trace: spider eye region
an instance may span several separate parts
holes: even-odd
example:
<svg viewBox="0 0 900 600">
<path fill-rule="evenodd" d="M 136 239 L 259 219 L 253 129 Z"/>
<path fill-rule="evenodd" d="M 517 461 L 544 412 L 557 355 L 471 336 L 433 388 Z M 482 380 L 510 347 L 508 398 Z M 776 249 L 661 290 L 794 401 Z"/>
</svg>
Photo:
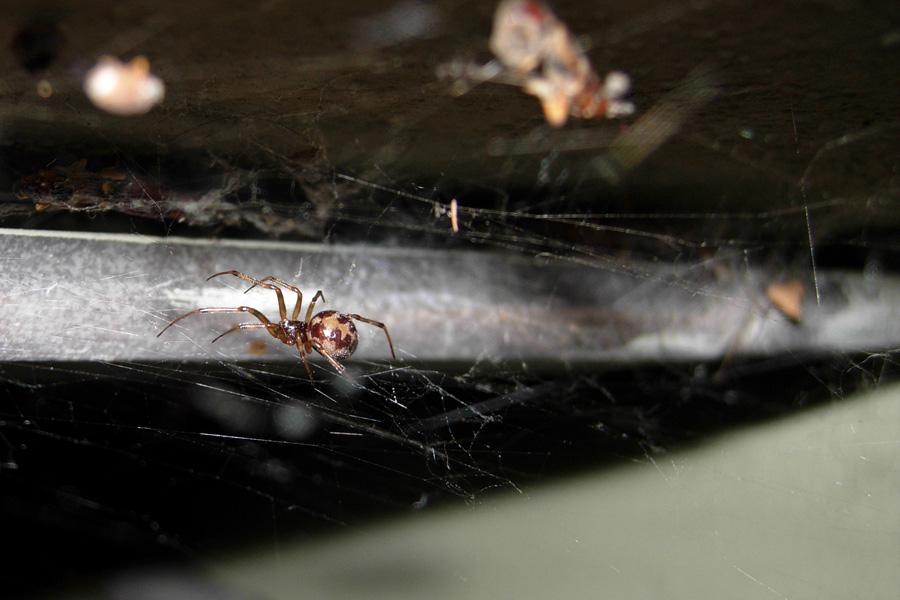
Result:
<svg viewBox="0 0 900 600">
<path fill-rule="evenodd" d="M 358 336 L 356 328 L 349 316 L 335 311 L 328 310 L 318 313 L 309 321 L 308 334 L 310 340 L 320 344 L 321 350 L 336 360 L 342 360 L 352 355 L 358 346 Z"/>
</svg>

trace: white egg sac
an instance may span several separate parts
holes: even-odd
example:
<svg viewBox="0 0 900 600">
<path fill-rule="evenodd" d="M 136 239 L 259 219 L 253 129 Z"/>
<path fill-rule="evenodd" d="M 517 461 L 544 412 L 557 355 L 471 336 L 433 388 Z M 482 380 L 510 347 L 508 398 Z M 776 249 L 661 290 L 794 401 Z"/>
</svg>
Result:
<svg viewBox="0 0 900 600">
<path fill-rule="evenodd" d="M 93 104 L 104 111 L 121 116 L 128 116 L 144 114 L 163 99 L 165 92 L 165 86 L 160 78 L 150 73 L 149 63 L 145 57 L 139 56 L 126 64 L 113 57 L 104 56 L 98 62 L 86 75 L 84 83 L 84 91 Z"/>
</svg>

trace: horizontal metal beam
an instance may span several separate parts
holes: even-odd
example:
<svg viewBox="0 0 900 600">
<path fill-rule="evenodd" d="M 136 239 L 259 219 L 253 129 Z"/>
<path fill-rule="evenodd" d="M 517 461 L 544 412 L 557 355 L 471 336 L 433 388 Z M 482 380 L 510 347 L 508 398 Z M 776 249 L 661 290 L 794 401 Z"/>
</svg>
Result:
<svg viewBox="0 0 900 600">
<path fill-rule="evenodd" d="M 248 284 L 232 276 L 205 281 L 214 272 L 235 269 L 257 278 L 274 275 L 303 290 L 306 302 L 320 289 L 327 299 L 316 307 L 356 313 L 386 323 L 397 349 L 398 365 L 404 361 L 568 361 L 719 360 L 735 354 L 825 353 L 900 347 L 900 280 L 890 275 L 871 279 L 859 273 L 817 271 L 819 299 L 808 293 L 801 322 L 794 323 L 768 304 L 764 292 L 772 277 L 761 270 L 743 269 L 724 277 L 702 267 L 606 262 L 587 264 L 552 258 L 473 251 L 450 251 L 258 241 L 206 240 L 89 233 L 0 229 L 3 317 L 0 321 L 0 361 L 129 361 L 292 360 L 298 353 L 261 331 L 237 332 L 211 345 L 209 341 L 238 322 L 252 320 L 246 315 L 195 315 L 156 337 L 173 318 L 200 306 L 254 306 L 273 319 L 279 318 L 273 292 L 257 289 L 245 294 Z M 362 323 L 359 358 L 389 362 L 391 356 L 382 332 Z"/>
</svg>

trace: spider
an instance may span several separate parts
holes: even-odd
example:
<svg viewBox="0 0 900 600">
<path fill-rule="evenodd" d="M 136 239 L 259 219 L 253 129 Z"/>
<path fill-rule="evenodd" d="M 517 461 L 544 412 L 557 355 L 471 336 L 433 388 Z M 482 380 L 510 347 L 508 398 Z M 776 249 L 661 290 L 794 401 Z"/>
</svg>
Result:
<svg viewBox="0 0 900 600">
<path fill-rule="evenodd" d="M 314 350 L 320 354 L 341 374 L 346 369 L 339 361 L 352 355 L 358 344 L 358 334 L 352 319 L 384 329 L 393 357 L 397 359 L 387 327 L 383 323 L 355 314 L 346 314 L 331 310 L 325 310 L 313 316 L 314 307 L 318 299 L 326 300 L 321 290 L 317 292 L 310 303 L 304 321 L 298 320 L 302 303 L 302 291 L 273 276 L 268 276 L 260 280 L 255 279 L 235 270 L 230 270 L 211 275 L 207 280 L 223 275 L 233 275 L 253 284 L 245 293 L 258 286 L 275 291 L 277 296 L 281 321 L 276 323 L 270 322 L 265 315 L 256 309 L 247 306 L 231 307 L 208 307 L 196 309 L 177 318 L 164 328 L 156 337 L 161 335 L 174 324 L 193 314 L 218 313 L 249 313 L 258 319 L 261 323 L 240 323 L 215 338 L 213 342 L 234 331 L 248 329 L 266 329 L 271 335 L 285 344 L 296 347 L 312 381 L 312 375 L 306 356 Z M 297 300 L 290 319 L 288 319 L 283 293 L 279 285 L 297 294 Z"/>
</svg>

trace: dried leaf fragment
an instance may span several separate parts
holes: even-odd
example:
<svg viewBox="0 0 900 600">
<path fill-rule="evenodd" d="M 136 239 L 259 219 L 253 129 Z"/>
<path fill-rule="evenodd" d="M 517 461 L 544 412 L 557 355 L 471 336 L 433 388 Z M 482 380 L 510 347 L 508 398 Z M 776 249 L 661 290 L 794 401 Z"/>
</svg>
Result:
<svg viewBox="0 0 900 600">
<path fill-rule="evenodd" d="M 581 118 L 607 117 L 613 118 L 634 113 L 634 106 L 629 102 L 621 100 L 629 91 L 630 79 L 625 73 L 613 71 L 602 81 L 593 69 L 583 49 L 566 25 L 544 3 L 537 0 L 502 0 L 497 9 L 489 48 L 507 70 L 512 81 L 540 100 L 547 122 L 556 127 L 564 125 L 570 115 Z"/>
<path fill-rule="evenodd" d="M 802 317 L 802 305 L 806 290 L 805 286 L 799 279 L 791 279 L 780 283 L 769 285 L 766 291 L 766 295 L 770 302 L 786 316 L 795 321 L 799 321 Z"/>
</svg>

